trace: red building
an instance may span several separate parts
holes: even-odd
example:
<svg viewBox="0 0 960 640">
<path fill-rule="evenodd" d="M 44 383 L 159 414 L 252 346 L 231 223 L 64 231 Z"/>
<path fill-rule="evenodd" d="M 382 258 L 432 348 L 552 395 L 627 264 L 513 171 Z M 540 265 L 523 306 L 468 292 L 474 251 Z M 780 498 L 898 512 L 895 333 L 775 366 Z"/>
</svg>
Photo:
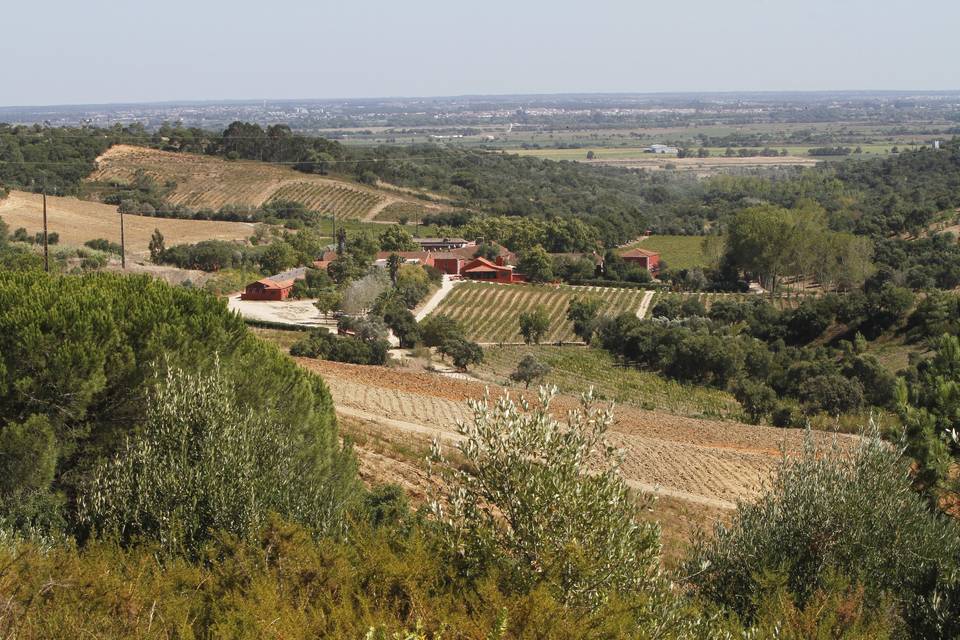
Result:
<svg viewBox="0 0 960 640">
<path fill-rule="evenodd" d="M 659 271 L 660 256 L 659 252 L 636 248 L 623 253 L 621 256 L 623 260 L 629 263 L 638 264 L 652 273 L 655 273 Z"/>
<path fill-rule="evenodd" d="M 463 258 L 453 253 L 447 252 L 442 253 L 437 253 L 433 254 L 434 267 L 443 273 L 449 275 L 460 275 L 462 266 L 464 262 Z"/>
<path fill-rule="evenodd" d="M 244 291 L 241 295 L 241 300 L 276 301 L 286 300 L 292 291 L 295 280 L 286 280 L 276 281 L 266 278 L 247 285 Z"/>
<path fill-rule="evenodd" d="M 502 257 L 497 259 L 496 263 L 490 261 L 482 257 L 478 257 L 464 264 L 461 269 L 460 273 L 465 277 L 474 280 L 501 283 L 512 283 L 525 282 L 526 278 L 521 274 L 515 273 L 513 267 L 505 265 Z"/>
</svg>

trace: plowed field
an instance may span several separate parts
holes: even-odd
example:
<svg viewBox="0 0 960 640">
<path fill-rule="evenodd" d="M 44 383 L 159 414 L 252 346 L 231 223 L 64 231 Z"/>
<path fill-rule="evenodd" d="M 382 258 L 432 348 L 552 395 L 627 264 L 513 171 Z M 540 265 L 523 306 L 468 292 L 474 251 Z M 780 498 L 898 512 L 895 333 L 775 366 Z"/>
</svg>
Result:
<svg viewBox="0 0 960 640">
<path fill-rule="evenodd" d="M 713 508 L 731 508 L 737 499 L 751 499 L 775 465 L 782 447 L 788 452 L 800 450 L 804 432 L 749 425 L 728 421 L 709 421 L 620 406 L 615 408 L 616 421 L 610 437 L 625 450 L 624 473 L 633 486 L 643 490 L 659 489 L 662 495 Z M 485 387 L 481 384 L 442 377 L 438 375 L 304 359 L 298 359 L 301 365 L 321 374 L 329 385 L 336 405 L 345 415 L 375 422 L 388 428 L 405 432 L 412 438 L 425 438 L 438 433 L 452 441 L 456 440 L 455 423 L 470 418 L 466 399 L 483 397 Z M 553 405 L 559 416 L 578 405 L 572 396 L 559 396 Z M 498 387 L 488 387 L 494 397 L 504 391 Z M 816 438 L 834 437 L 820 432 Z"/>
</svg>

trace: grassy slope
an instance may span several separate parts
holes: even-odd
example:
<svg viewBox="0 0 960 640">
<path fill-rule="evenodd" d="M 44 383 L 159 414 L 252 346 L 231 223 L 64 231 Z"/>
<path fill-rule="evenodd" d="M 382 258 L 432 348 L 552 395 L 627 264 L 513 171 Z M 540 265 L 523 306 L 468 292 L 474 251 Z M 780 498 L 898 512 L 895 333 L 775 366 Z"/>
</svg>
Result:
<svg viewBox="0 0 960 640">
<path fill-rule="evenodd" d="M 555 385 L 564 393 L 579 393 L 592 386 L 602 398 L 643 408 L 694 417 L 735 418 L 740 415 L 740 406 L 729 393 L 710 388 L 679 384 L 654 373 L 616 366 L 616 360 L 608 353 L 599 349 L 576 346 L 524 346 L 490 347 L 485 349 L 485 363 L 474 370 L 475 375 L 491 382 L 504 383 L 524 355 L 531 353 L 540 361 L 553 367 L 545 382 Z"/>
<path fill-rule="evenodd" d="M 702 249 L 703 238 L 699 236 L 653 235 L 624 247 L 622 251 L 626 251 L 635 248 L 640 248 L 660 252 L 662 260 L 666 262 L 667 267 L 671 269 L 698 267 L 703 267 L 707 265 L 707 259 Z"/>
</svg>

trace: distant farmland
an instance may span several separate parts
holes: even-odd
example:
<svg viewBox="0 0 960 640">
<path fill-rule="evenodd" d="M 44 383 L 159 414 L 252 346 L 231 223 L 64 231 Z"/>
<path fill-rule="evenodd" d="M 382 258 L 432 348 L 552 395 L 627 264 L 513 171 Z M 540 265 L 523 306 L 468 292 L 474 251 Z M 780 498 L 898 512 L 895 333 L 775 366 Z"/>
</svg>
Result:
<svg viewBox="0 0 960 640">
<path fill-rule="evenodd" d="M 550 327 L 542 342 L 569 342 L 578 341 L 566 316 L 569 301 L 576 296 L 596 297 L 603 301 L 602 311 L 603 315 L 615 315 L 625 312 L 636 313 L 647 291 L 632 289 L 538 285 L 501 285 L 470 282 L 457 285 L 433 313 L 452 317 L 463 324 L 470 339 L 482 343 L 507 343 L 523 341 L 519 331 L 519 314 L 541 305 L 546 308 L 551 320 Z"/>
<path fill-rule="evenodd" d="M 160 186 L 171 185 L 167 200 L 174 205 L 181 205 L 194 209 L 219 209 L 227 205 L 235 205 L 255 207 L 271 201 L 288 200 L 299 202 L 311 209 L 343 219 L 371 219 L 390 204 L 408 201 L 408 196 L 343 180 L 298 172 L 288 167 L 246 160 L 229 161 L 214 157 L 183 153 L 176 153 L 125 145 L 118 145 L 111 148 L 98 159 L 98 168 L 87 180 L 96 183 L 131 183 L 139 170 L 152 177 Z"/>
</svg>

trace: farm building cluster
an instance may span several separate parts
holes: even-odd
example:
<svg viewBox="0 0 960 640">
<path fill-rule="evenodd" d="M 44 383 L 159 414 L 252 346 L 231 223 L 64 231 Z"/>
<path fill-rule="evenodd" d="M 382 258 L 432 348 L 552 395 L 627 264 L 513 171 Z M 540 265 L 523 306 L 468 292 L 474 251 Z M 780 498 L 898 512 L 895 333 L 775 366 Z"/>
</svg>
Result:
<svg viewBox="0 0 960 640">
<path fill-rule="evenodd" d="M 517 255 L 500 245 L 490 242 L 496 253 L 491 259 L 477 255 L 478 243 L 459 238 L 414 238 L 421 250 L 392 252 L 382 251 L 376 254 L 373 264 L 381 268 L 387 268 L 390 255 L 397 255 L 404 263 L 417 264 L 434 268 L 452 279 L 463 279 L 502 284 L 527 282 L 526 276 L 517 271 Z M 293 290 L 295 281 L 305 279 L 307 267 L 300 267 L 260 279 L 247 285 L 241 296 L 242 300 L 279 301 L 287 299 Z M 659 256 L 658 252 L 639 249 L 634 249 L 622 255 L 625 261 L 637 264 L 655 274 L 659 269 Z M 333 250 L 326 252 L 310 266 L 315 269 L 325 270 L 339 255 Z M 587 257 L 595 260 L 598 270 L 603 269 L 603 259 L 596 254 L 575 254 L 580 257 Z M 557 254 L 570 256 L 574 254 Z"/>
</svg>

